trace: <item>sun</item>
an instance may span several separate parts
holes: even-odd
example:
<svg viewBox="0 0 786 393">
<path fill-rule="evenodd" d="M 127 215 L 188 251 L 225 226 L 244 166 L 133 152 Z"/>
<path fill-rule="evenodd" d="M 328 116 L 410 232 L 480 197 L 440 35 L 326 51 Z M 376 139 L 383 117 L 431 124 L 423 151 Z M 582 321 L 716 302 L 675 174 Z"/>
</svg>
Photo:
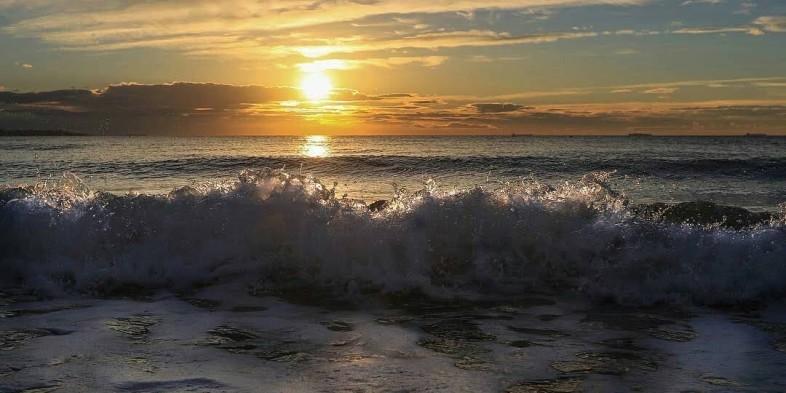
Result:
<svg viewBox="0 0 786 393">
<path fill-rule="evenodd" d="M 311 101 L 320 101 L 326 99 L 331 93 L 333 86 L 329 77 L 322 72 L 313 72 L 305 75 L 302 80 L 300 87 L 305 97 Z"/>
</svg>

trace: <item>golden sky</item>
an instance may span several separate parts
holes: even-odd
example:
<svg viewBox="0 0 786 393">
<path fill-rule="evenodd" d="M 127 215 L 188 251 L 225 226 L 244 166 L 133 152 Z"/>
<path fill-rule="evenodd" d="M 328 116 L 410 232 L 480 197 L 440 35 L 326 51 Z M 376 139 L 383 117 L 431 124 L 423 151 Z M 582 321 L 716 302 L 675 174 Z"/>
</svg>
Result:
<svg viewBox="0 0 786 393">
<path fill-rule="evenodd" d="M 481 133 L 608 134 L 638 132 L 675 134 L 786 133 L 786 2 L 775 0 L 489 0 L 470 1 L 360 0 L 103 1 L 91 0 L 0 0 L 0 128 L 54 128 L 97 133 L 172 134 L 477 134 Z"/>
</svg>

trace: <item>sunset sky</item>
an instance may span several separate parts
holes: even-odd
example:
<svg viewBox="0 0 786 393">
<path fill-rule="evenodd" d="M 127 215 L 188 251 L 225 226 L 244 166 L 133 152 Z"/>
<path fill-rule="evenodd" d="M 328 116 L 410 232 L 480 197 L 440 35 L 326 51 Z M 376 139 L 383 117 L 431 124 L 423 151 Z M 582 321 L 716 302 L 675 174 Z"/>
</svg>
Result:
<svg viewBox="0 0 786 393">
<path fill-rule="evenodd" d="M 637 132 L 672 134 L 736 134 L 750 132 L 786 134 L 786 0 L 429 0 L 250 0 L 198 1 L 0 0 L 0 129 L 62 129 L 94 133 L 166 135 L 287 134 L 621 134 Z"/>
</svg>

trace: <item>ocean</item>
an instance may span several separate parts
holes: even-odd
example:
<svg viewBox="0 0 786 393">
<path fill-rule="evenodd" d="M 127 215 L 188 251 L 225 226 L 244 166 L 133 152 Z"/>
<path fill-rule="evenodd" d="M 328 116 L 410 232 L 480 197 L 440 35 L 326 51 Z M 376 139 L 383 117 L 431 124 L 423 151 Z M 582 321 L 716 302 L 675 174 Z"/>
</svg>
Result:
<svg viewBox="0 0 786 393">
<path fill-rule="evenodd" d="M 272 381 L 263 391 L 673 391 L 786 391 L 786 197 L 786 137 L 309 137 L 5 137 L 0 143 L 0 390 L 47 389 L 69 391 L 259 391 L 258 380 Z"/>
<path fill-rule="evenodd" d="M 480 136 L 450 137 L 199 137 L 195 138 L 139 137 L 12 137 L 0 139 L 0 185 L 30 184 L 58 178 L 65 172 L 76 174 L 93 190 L 124 194 L 130 192 L 162 194 L 183 186 L 235 179 L 243 169 L 278 168 L 291 174 L 310 174 L 331 186 L 336 181 L 338 194 L 369 201 L 390 198 L 397 186 L 416 192 L 430 179 L 442 190 L 464 190 L 474 187 L 493 188 L 532 179 L 552 185 L 575 181 L 592 172 L 608 172 L 615 189 L 627 195 L 632 201 L 644 203 L 661 202 L 708 201 L 762 211 L 776 209 L 778 204 L 786 201 L 786 137 L 492 137 Z"/>
</svg>

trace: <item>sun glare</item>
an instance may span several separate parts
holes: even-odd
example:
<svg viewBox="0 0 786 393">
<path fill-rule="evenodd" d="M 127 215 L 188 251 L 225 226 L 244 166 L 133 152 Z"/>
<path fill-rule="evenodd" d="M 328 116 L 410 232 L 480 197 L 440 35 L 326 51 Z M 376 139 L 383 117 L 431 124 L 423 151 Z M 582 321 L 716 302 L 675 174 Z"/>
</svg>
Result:
<svg viewBox="0 0 786 393">
<path fill-rule="evenodd" d="M 330 95 L 333 88 L 332 82 L 328 76 L 321 72 L 312 72 L 314 73 L 309 73 L 304 76 L 301 82 L 301 89 L 306 98 L 311 101 L 320 101 L 325 99 Z"/>
<path fill-rule="evenodd" d="M 302 154 L 307 157 L 317 158 L 321 158 L 326 157 L 330 155 L 329 143 L 329 139 L 327 136 L 317 135 L 313 135 L 309 136 L 306 136 L 304 143 L 302 146 Z"/>
</svg>

